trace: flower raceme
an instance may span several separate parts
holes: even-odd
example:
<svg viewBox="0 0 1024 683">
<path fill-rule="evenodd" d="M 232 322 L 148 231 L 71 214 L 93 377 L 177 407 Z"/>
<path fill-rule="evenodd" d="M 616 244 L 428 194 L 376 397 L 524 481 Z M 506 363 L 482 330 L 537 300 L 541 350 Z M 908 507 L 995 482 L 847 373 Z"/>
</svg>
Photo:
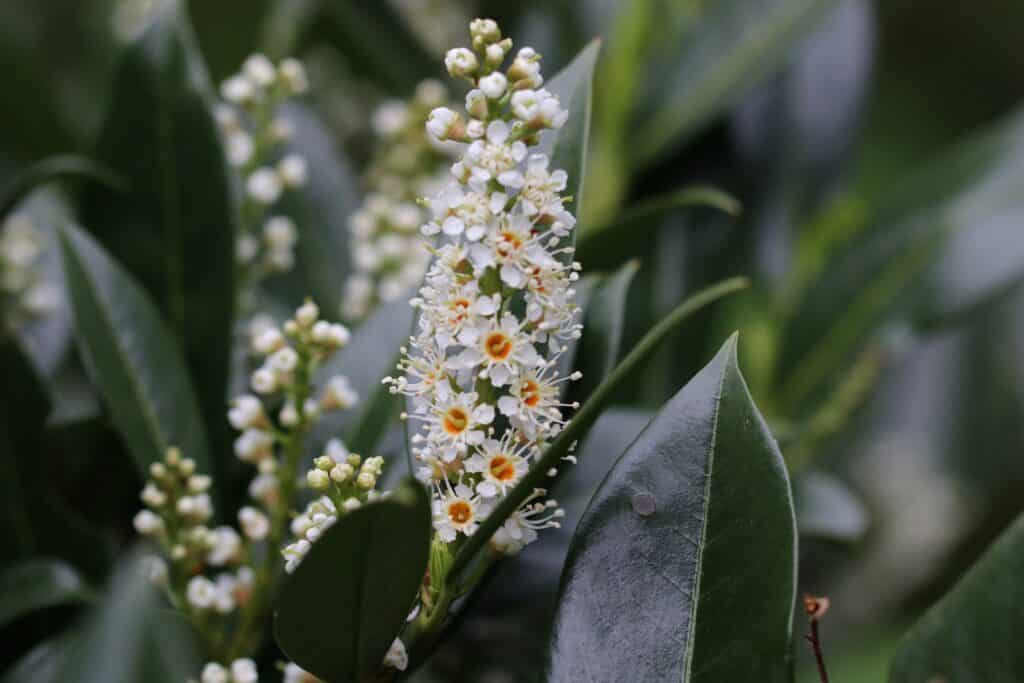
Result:
<svg viewBox="0 0 1024 683">
<path fill-rule="evenodd" d="M 542 132 L 562 127 L 569 115 L 555 95 L 543 89 L 539 55 L 529 47 L 520 49 L 506 69 L 501 68 L 513 46 L 492 20 L 478 19 L 470 24 L 472 47 L 449 50 L 444 61 L 451 76 L 470 82 L 464 113 L 440 106 L 431 112 L 425 129 L 436 141 L 461 146 L 461 157 L 452 165 L 449 183 L 427 203 L 432 217 L 421 228 L 422 235 L 440 240 L 422 286 L 412 305 L 418 309 L 418 326 L 403 353 L 398 376 L 385 379 L 392 392 L 407 396 L 411 407 L 403 416 L 417 425 L 411 449 L 419 464 L 418 477 L 433 488 L 433 526 L 439 539 L 448 544 L 469 535 L 521 478 L 565 424 L 564 409 L 576 407 L 561 402 L 563 383 L 580 378 L 579 372 L 562 377 L 556 366 L 569 341 L 580 336 L 574 285 L 580 269 L 568 240 L 576 220 L 565 207 L 566 172 L 551 168 L 550 159 L 537 149 Z M 537 538 L 537 530 L 558 525 L 561 510 L 538 489 L 489 541 L 493 550 L 512 555 Z"/>
</svg>

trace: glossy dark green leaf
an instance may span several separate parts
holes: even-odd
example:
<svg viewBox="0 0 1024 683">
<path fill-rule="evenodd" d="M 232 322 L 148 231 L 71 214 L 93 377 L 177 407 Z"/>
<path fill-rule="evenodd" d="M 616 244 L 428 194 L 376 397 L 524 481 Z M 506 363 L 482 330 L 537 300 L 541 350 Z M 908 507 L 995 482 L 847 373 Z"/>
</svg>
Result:
<svg viewBox="0 0 1024 683">
<path fill-rule="evenodd" d="M 584 374 L 578 386 L 573 388 L 575 395 L 586 397 L 611 373 L 620 356 L 625 323 L 627 298 L 630 286 L 640 265 L 638 261 L 631 261 L 622 267 L 596 289 L 586 309 L 586 317 L 579 352 L 580 358 L 574 366 Z"/>
<path fill-rule="evenodd" d="M 1024 573 L 1024 515 L 1013 523 L 951 591 L 929 610 L 906 635 L 895 658 L 890 678 L 891 683 L 933 683 L 940 680 L 955 683 L 1013 683 L 1024 679 L 1024 652 L 1012 636 L 1024 630 L 1024 612 L 1020 610 L 1022 591 L 1021 577 Z"/>
<path fill-rule="evenodd" d="M 360 398 L 354 409 L 323 417 L 311 442 L 318 449 L 332 436 L 343 435 L 349 448 L 361 454 L 371 455 L 388 426 L 397 415 L 401 402 L 400 398 L 391 394 L 381 382 L 382 377 L 394 374 L 401 347 L 408 339 L 413 324 L 414 310 L 408 303 L 408 296 L 380 306 L 353 332 L 349 344 L 321 369 L 318 376 L 325 379 L 339 373 L 345 375 Z"/>
<path fill-rule="evenodd" d="M 583 196 L 590 128 L 594 68 L 601 48 L 601 40 L 593 40 L 572 61 L 545 84 L 545 88 L 560 99 L 561 105 L 569 111 L 568 121 L 561 129 L 542 133 L 539 151 L 549 155 L 552 167 L 565 170 L 569 179 L 565 194 L 573 199 L 565 204 L 567 209 L 576 216 Z"/>
<path fill-rule="evenodd" d="M 338 50 L 355 72 L 368 75 L 392 93 L 405 96 L 412 92 L 418 82 L 425 78 L 441 75 L 443 55 L 431 55 L 391 3 L 356 0 L 317 0 L 320 8 L 298 39 L 300 48 L 319 42 L 325 42 Z"/>
<path fill-rule="evenodd" d="M 680 22 L 680 35 L 665 41 L 668 46 L 648 70 L 654 75 L 647 84 L 644 101 L 632 138 L 637 142 L 631 149 L 634 163 L 650 163 L 692 136 L 713 117 L 735 101 L 750 84 L 779 64 L 788 55 L 794 38 L 815 26 L 815 20 L 837 0 L 726 0 L 693 7 Z"/>
<path fill-rule="evenodd" d="M 74 634 L 70 632 L 65 632 L 57 636 L 46 640 L 33 647 L 5 670 L 3 676 L 0 680 L 4 683 L 58 683 L 62 659 L 66 650 L 70 647 Z"/>
<path fill-rule="evenodd" d="M 815 538 L 850 543 L 860 540 L 867 531 L 869 522 L 867 510 L 857 496 L 839 479 L 830 475 L 814 472 L 808 472 L 795 477 L 793 481 L 793 491 L 798 529 L 802 538 Z"/>
<path fill-rule="evenodd" d="M 50 393 L 31 358 L 14 337 L 4 335 L 0 340 L 0 375 L 17 391 L 0 392 L 0 526 L 0 535 L 5 540 L 0 546 L 0 565 L 9 566 L 18 560 L 36 556 L 48 556 L 70 563 L 91 577 L 102 575 L 107 569 L 109 542 L 69 509 L 65 500 L 57 495 L 50 459 L 55 450 L 47 424 L 52 412 Z"/>
<path fill-rule="evenodd" d="M 386 501 L 370 504 L 343 516 L 319 538 L 294 572 L 284 578 L 277 598 L 274 630 L 277 643 L 289 658 L 308 671 L 331 683 L 362 683 L 378 670 L 388 649 L 401 630 L 412 607 L 426 571 L 431 531 L 431 514 L 427 491 L 418 482 L 410 481 L 394 491 Z"/>
<path fill-rule="evenodd" d="M 4 218 L 11 211 L 36 188 L 50 182 L 63 179 L 90 178 L 105 184 L 113 190 L 126 190 L 125 180 L 103 166 L 87 158 L 73 155 L 64 155 L 46 158 L 34 164 L 23 171 L 11 181 L 0 193 L 0 219 Z"/>
<path fill-rule="evenodd" d="M 101 391 L 114 422 L 130 450 L 143 477 L 149 465 L 162 458 L 167 446 L 179 446 L 186 456 L 195 459 L 199 472 L 211 472 L 208 448 L 193 389 L 177 344 L 149 298 L 127 273 L 84 231 L 69 225 L 59 232 L 67 289 L 70 293 L 78 344 L 88 363 L 94 382 Z"/>
<path fill-rule="evenodd" d="M 747 287 L 749 283 L 743 278 L 733 278 L 701 290 L 679 305 L 655 325 L 636 345 L 574 415 L 567 425 L 523 478 L 505 497 L 455 555 L 448 577 L 449 584 L 455 585 L 463 578 L 461 574 L 481 550 L 499 526 L 538 488 L 549 488 L 553 483 L 549 472 L 553 468 L 564 473 L 563 459 L 578 440 L 584 437 L 604 410 L 616 397 L 617 393 L 631 376 L 635 374 L 658 348 L 663 341 L 699 311 L 722 298 Z"/>
<path fill-rule="evenodd" d="M 235 244 L 236 210 L 218 127 L 212 113 L 212 91 L 180 0 L 163 2 L 146 29 L 123 50 L 114 73 L 111 96 L 93 156 L 130 182 L 129 193 L 118 193 L 95 183 L 87 186 L 81 198 L 79 220 L 151 296 L 181 347 L 193 376 L 208 435 L 218 452 L 230 448 L 225 413 L 232 325 L 235 303 Z"/>
<path fill-rule="evenodd" d="M 1024 218 L 1024 113 L 1018 113 L 991 130 L 950 150 L 892 191 L 889 200 L 878 209 L 848 248 L 843 249 L 810 285 L 787 325 L 778 375 L 785 379 L 779 398 L 782 403 L 792 406 L 804 404 L 853 362 L 884 326 L 893 324 L 912 325 L 925 329 L 960 317 L 993 301 L 1024 281 L 1024 241 L 1019 239 L 1019 226 Z"/>
<path fill-rule="evenodd" d="M 159 591 L 144 578 L 137 556 L 132 555 L 113 573 L 107 593 L 102 602 L 87 616 L 67 647 L 62 650 L 59 680 L 80 683 L 178 683 L 198 675 L 201 664 L 191 630 L 184 617 L 165 608 Z"/>
<path fill-rule="evenodd" d="M 299 239 L 296 245 L 296 266 L 290 273 L 282 278 L 288 285 L 291 303 L 297 307 L 305 296 L 312 296 L 328 317 L 336 317 L 341 309 L 341 298 L 349 270 L 348 217 L 357 209 L 360 200 L 355 175 L 342 157 L 332 134 L 312 110 L 299 104 L 292 104 L 286 108 L 286 115 L 293 125 L 295 132 L 289 144 L 290 150 L 305 157 L 309 171 L 309 178 L 305 186 L 286 194 L 281 206 L 295 221 L 299 231 Z"/>
<path fill-rule="evenodd" d="M 88 599 L 91 593 L 76 570 L 62 561 L 45 558 L 35 558 L 7 568 L 0 575 L 0 628 L 4 627 L 20 618 L 37 610 L 58 605 L 79 603 Z"/>
<path fill-rule="evenodd" d="M 796 530 L 789 484 L 782 457 L 750 395 L 736 364 L 735 335 L 709 364 L 667 403 L 618 461 L 593 498 L 578 527 L 564 570 L 552 643 L 549 681 L 645 681 L 790 681 L 790 632 L 796 585 Z"/>
</svg>

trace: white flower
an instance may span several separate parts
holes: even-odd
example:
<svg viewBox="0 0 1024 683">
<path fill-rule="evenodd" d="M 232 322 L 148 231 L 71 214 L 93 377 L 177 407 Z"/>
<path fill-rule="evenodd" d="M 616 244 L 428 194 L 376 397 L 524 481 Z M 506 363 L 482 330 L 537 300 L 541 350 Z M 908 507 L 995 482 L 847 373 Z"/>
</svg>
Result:
<svg viewBox="0 0 1024 683">
<path fill-rule="evenodd" d="M 270 524 L 266 515 L 261 511 L 253 507 L 247 506 L 240 509 L 238 515 L 239 523 L 246 537 L 252 540 L 259 541 L 265 539 L 269 531 Z"/>
<path fill-rule="evenodd" d="M 222 82 L 221 89 L 221 94 L 224 99 L 234 104 L 240 105 L 244 105 L 252 102 L 255 96 L 255 89 L 251 81 L 243 76 L 234 76 Z"/>
<path fill-rule="evenodd" d="M 257 683 L 258 679 L 258 673 L 254 661 L 248 658 L 243 658 L 232 661 L 231 668 L 232 683 Z"/>
<path fill-rule="evenodd" d="M 305 69 L 300 61 L 292 58 L 286 58 L 280 62 L 278 71 L 281 77 L 288 87 L 291 94 L 296 95 L 304 93 L 308 88 L 308 81 Z"/>
<path fill-rule="evenodd" d="M 277 373 L 286 375 L 294 371 L 298 365 L 299 357 L 297 352 L 292 347 L 284 347 L 273 353 L 267 360 L 267 366 Z"/>
<path fill-rule="evenodd" d="M 281 348 L 286 345 L 286 341 L 283 335 L 279 329 L 271 323 L 269 323 L 258 330 L 253 336 L 252 346 L 255 352 L 264 355 L 268 355 Z"/>
<path fill-rule="evenodd" d="M 281 195 L 283 188 L 278 174 L 272 168 L 260 168 L 253 171 L 246 181 L 246 189 L 248 194 L 252 199 L 261 204 L 271 204 L 277 201 Z"/>
<path fill-rule="evenodd" d="M 319 683 L 319 679 L 292 662 L 289 662 L 284 669 L 282 683 Z"/>
<path fill-rule="evenodd" d="M 450 75 L 456 78 L 470 76 L 475 72 L 479 65 L 476 55 L 470 50 L 466 48 L 455 48 L 449 50 L 445 56 L 445 65 Z"/>
<path fill-rule="evenodd" d="M 429 135 L 440 141 L 448 140 L 452 134 L 454 128 L 460 120 L 459 114 L 446 107 L 438 107 L 430 112 L 426 125 L 426 129 Z"/>
<path fill-rule="evenodd" d="M 514 555 L 520 552 L 524 547 L 537 539 L 537 531 L 546 528 L 558 528 L 561 524 L 557 521 L 564 516 L 564 512 L 553 499 L 546 502 L 537 501 L 545 492 L 538 488 L 516 512 L 509 516 L 490 539 L 490 546 L 504 555 Z"/>
<path fill-rule="evenodd" d="M 453 487 L 447 482 L 436 487 L 438 496 L 433 502 L 433 525 L 440 538 L 447 542 L 454 541 L 459 532 L 468 537 L 475 532 L 481 520 L 490 513 L 491 506 L 485 502 L 467 486 L 461 483 Z"/>
<path fill-rule="evenodd" d="M 277 167 L 278 175 L 283 185 L 288 188 L 295 188 L 303 186 L 306 182 L 308 177 L 308 172 L 306 160 L 302 157 L 294 154 L 290 154 L 281 159 Z"/>
<path fill-rule="evenodd" d="M 192 578 L 187 585 L 186 592 L 186 597 L 187 601 L 191 606 L 202 610 L 209 609 L 213 606 L 217 596 L 217 589 L 214 583 L 204 576 L 200 575 Z"/>
<path fill-rule="evenodd" d="M 254 145 L 251 136 L 244 132 L 240 131 L 234 131 L 226 136 L 226 150 L 229 163 L 235 166 L 242 166 L 251 160 L 254 150 Z"/>
<path fill-rule="evenodd" d="M 248 428 L 234 441 L 234 451 L 239 460 L 252 464 L 256 464 L 263 460 L 272 456 L 273 452 L 273 438 L 270 433 L 261 429 Z"/>
<path fill-rule="evenodd" d="M 227 669 L 220 664 L 215 662 L 208 662 L 203 668 L 201 674 L 201 683 L 229 683 L 229 673 Z"/>
<path fill-rule="evenodd" d="M 242 543 L 241 539 L 235 530 L 228 526 L 219 526 L 207 533 L 207 561 L 214 566 L 223 566 L 237 560 L 242 550 Z"/>
<path fill-rule="evenodd" d="M 164 530 L 164 523 L 161 517 L 149 510 L 144 509 L 138 512 L 133 519 L 133 524 L 137 532 L 142 535 L 154 535 Z"/>
<path fill-rule="evenodd" d="M 492 498 L 505 492 L 519 482 L 529 468 L 530 446 L 517 446 L 514 442 L 514 432 L 509 431 L 501 441 L 490 439 L 485 440 L 474 455 L 467 459 L 465 466 L 467 472 L 480 474 L 483 478 L 476 487 L 477 492 L 486 498 Z"/>
<path fill-rule="evenodd" d="M 146 484 L 140 495 L 142 502 L 151 507 L 156 508 L 162 507 L 167 502 L 167 495 L 159 489 L 151 482 Z"/>
<path fill-rule="evenodd" d="M 261 88 L 266 88 L 272 85 L 276 78 L 276 71 L 273 65 L 265 55 L 261 54 L 253 54 L 247 58 L 243 64 L 242 72 L 247 79 Z"/>
<path fill-rule="evenodd" d="M 498 99 L 505 94 L 507 86 L 507 78 L 501 73 L 496 71 L 480 79 L 479 84 L 480 90 L 490 99 Z"/>
<path fill-rule="evenodd" d="M 399 671 L 404 671 L 408 665 L 408 657 L 406 649 L 403 642 L 397 637 L 393 642 L 385 656 L 383 664 Z"/>
<path fill-rule="evenodd" d="M 544 362 L 534 347 L 532 338 L 525 332 L 523 324 L 511 313 L 505 313 L 500 320 L 485 318 L 479 326 L 465 329 L 459 336 L 459 340 L 466 345 L 466 349 L 453 361 L 456 367 L 479 370 L 480 377 L 488 377 L 494 386 L 503 387 L 520 374 L 520 368 L 532 368 Z"/>
<path fill-rule="evenodd" d="M 293 220 L 286 216 L 274 216 L 267 220 L 263 228 L 263 238 L 268 247 L 273 250 L 290 250 L 294 245 L 297 239 L 297 229 Z"/>
<path fill-rule="evenodd" d="M 267 426 L 267 421 L 261 401 L 253 395 L 245 394 L 234 399 L 228 413 L 228 419 L 231 426 L 237 430 L 243 430 L 251 428 L 261 428 Z"/>
<path fill-rule="evenodd" d="M 325 410 L 338 410 L 347 409 L 354 405 L 358 399 L 358 395 L 351 386 L 347 377 L 340 375 L 336 375 L 328 380 L 325 384 L 321 398 L 321 407 Z"/>
</svg>

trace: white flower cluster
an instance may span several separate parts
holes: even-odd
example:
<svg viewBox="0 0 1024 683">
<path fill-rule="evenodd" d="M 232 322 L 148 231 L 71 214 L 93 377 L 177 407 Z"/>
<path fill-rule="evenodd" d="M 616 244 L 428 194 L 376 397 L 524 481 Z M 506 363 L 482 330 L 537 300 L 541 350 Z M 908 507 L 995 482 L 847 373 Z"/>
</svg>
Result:
<svg viewBox="0 0 1024 683">
<path fill-rule="evenodd" d="M 254 660 L 247 658 L 240 658 L 233 660 L 228 668 L 218 662 L 209 662 L 203 668 L 200 679 L 200 683 L 258 683 L 258 673 Z"/>
<path fill-rule="evenodd" d="M 275 446 L 290 443 L 296 431 L 306 429 L 325 412 L 351 408 L 358 398 L 345 376 L 337 375 L 326 380 L 317 397 L 311 384 L 314 371 L 327 358 L 349 342 L 350 332 L 345 326 L 319 319 L 319 308 L 308 299 L 281 328 L 265 318 L 258 317 L 253 320 L 251 341 L 253 352 L 264 360 L 251 376 L 252 394 L 242 394 L 232 401 L 228 416 L 231 426 L 240 432 L 234 443 L 235 454 L 240 460 L 256 467 L 259 473 L 250 484 L 249 495 L 270 511 L 280 507 L 281 478 L 294 479 L 291 463 L 281 472 L 282 464 L 275 455 Z"/>
<path fill-rule="evenodd" d="M 297 238 L 297 227 L 288 216 L 270 214 L 269 210 L 287 190 L 300 187 L 306 183 L 308 172 L 305 158 L 291 153 L 277 159 L 277 148 L 293 134 L 291 123 L 276 112 L 285 99 L 304 93 L 309 87 L 304 67 L 296 59 L 284 59 L 276 66 L 263 54 L 254 54 L 245 60 L 241 72 L 223 81 L 220 94 L 224 100 L 216 110 L 229 162 L 239 171 L 244 192 L 244 201 L 237 245 L 237 261 L 257 275 L 290 270 L 294 263 L 294 248 Z"/>
<path fill-rule="evenodd" d="M 448 93 L 438 81 L 428 80 L 421 83 L 410 102 L 391 101 L 382 105 L 373 116 L 373 127 L 379 140 L 367 175 L 368 192 L 364 205 L 349 218 L 353 272 L 346 281 L 342 314 L 350 320 L 365 317 L 377 303 L 395 300 L 420 283 L 431 256 L 423 246 L 417 230 L 426 220 L 425 208 L 417 203 L 417 198 L 434 194 L 444 181 L 446 166 L 451 157 L 451 151 L 425 134 L 423 123 L 430 111 L 448 102 Z"/>
<path fill-rule="evenodd" d="M 34 317 L 45 315 L 54 311 L 59 302 L 60 293 L 56 284 L 44 278 L 40 266 L 45 246 L 43 236 L 26 214 L 16 213 L 6 219 L 0 229 L 0 293 L 2 297 L 5 322 L 13 326 L 27 316 Z"/>
<path fill-rule="evenodd" d="M 433 487 L 434 530 L 445 543 L 473 534 L 482 520 L 527 471 L 545 445 L 562 430 L 565 420 L 560 385 L 579 376 L 560 377 L 555 367 L 569 340 L 580 336 L 573 286 L 579 271 L 566 240 L 576 221 L 564 207 L 565 172 L 549 169 L 549 159 L 533 149 L 542 131 L 563 126 L 568 116 L 555 97 L 543 89 L 538 56 L 531 48 L 521 48 L 506 72 L 499 69 L 511 47 L 493 20 L 477 19 L 469 25 L 474 47 L 449 50 L 445 62 L 451 75 L 468 79 L 474 85 L 466 97 L 467 116 L 442 107 L 432 111 L 426 129 L 437 140 L 465 143 L 463 157 L 451 167 L 451 183 L 430 202 L 434 218 L 421 228 L 424 235 L 445 235 L 414 304 L 419 309 L 418 330 L 403 353 L 400 376 L 383 380 L 396 392 L 410 397 L 413 409 L 405 417 L 422 425 L 413 439 L 415 456 L 422 465 L 417 475 Z M 539 502 L 544 493 L 540 489 L 489 541 L 497 551 L 512 554 L 536 538 L 536 529 L 557 525 L 562 512 L 554 502 Z"/>
<path fill-rule="evenodd" d="M 332 438 L 326 445 L 324 454 L 315 459 L 313 468 L 306 473 L 307 486 L 321 495 L 307 505 L 306 509 L 292 520 L 291 530 L 296 540 L 286 546 L 282 552 L 285 559 L 285 571 L 292 573 L 320 536 L 337 521 L 339 515 L 354 511 L 364 505 L 387 497 L 388 493 L 376 491 L 376 486 L 383 471 L 384 459 L 379 457 L 363 458 L 356 454 L 350 453 L 341 440 Z"/>
<path fill-rule="evenodd" d="M 190 613 L 197 615 L 228 615 L 248 602 L 254 585 L 254 572 L 249 563 L 251 544 L 266 538 L 269 521 L 263 513 L 253 508 L 243 508 L 239 514 L 242 535 L 229 526 L 206 527 L 213 513 L 209 491 L 211 478 L 196 472 L 195 461 L 182 456 L 178 448 L 168 448 L 163 461 L 151 465 L 148 479 L 140 497 L 146 507 L 134 517 L 134 526 L 139 533 L 159 543 L 171 564 L 155 556 L 148 559 L 144 570 L 151 580 L 170 589 L 172 594 L 181 590 L 179 598 Z M 215 568 L 222 570 L 211 578 L 204 573 Z"/>
</svg>

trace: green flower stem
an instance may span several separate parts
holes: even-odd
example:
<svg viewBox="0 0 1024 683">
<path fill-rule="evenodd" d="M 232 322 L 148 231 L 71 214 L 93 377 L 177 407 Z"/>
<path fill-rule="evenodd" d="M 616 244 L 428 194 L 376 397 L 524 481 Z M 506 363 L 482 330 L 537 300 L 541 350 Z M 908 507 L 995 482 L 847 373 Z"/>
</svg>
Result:
<svg viewBox="0 0 1024 683">
<path fill-rule="evenodd" d="M 447 579 L 449 586 L 465 585 L 463 572 L 505 520 L 518 509 L 534 490 L 550 486 L 549 470 L 557 468 L 573 446 L 585 435 L 628 378 L 632 377 L 643 362 L 651 355 L 664 339 L 695 313 L 716 300 L 747 287 L 748 279 L 739 277 L 727 280 L 702 290 L 681 304 L 652 328 L 613 371 L 569 422 L 540 459 L 502 501 L 457 553 Z"/>
</svg>

